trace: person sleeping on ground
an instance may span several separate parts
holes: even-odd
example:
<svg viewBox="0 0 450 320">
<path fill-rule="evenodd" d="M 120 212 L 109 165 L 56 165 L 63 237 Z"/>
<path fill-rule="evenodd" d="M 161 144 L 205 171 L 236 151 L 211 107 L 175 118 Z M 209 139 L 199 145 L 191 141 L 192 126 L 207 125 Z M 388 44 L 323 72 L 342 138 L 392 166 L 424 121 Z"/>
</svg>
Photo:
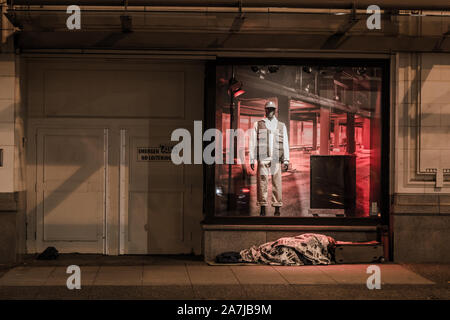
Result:
<svg viewBox="0 0 450 320">
<path fill-rule="evenodd" d="M 307 233 L 292 237 L 284 237 L 272 242 L 268 242 L 261 245 L 242 250 L 239 253 L 235 252 L 226 252 L 216 257 L 216 262 L 221 263 L 255 263 L 273 265 L 290 265 L 294 266 L 303 265 L 325 265 L 333 263 L 334 259 L 334 252 L 336 245 L 336 241 L 331 237 L 320 234 Z"/>
</svg>

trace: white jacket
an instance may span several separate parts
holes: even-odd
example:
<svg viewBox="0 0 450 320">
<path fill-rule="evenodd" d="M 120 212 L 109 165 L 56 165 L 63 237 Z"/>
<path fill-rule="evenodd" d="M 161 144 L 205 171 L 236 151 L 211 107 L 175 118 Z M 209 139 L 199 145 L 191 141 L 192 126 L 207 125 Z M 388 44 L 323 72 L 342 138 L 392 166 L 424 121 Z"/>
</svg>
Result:
<svg viewBox="0 0 450 320">
<path fill-rule="evenodd" d="M 271 161 L 274 154 L 274 145 L 276 145 L 276 141 L 273 141 L 277 135 L 278 125 L 279 122 L 275 116 L 270 121 L 267 117 L 263 119 L 267 128 L 269 131 L 269 151 L 267 157 L 258 160 L 263 161 Z M 249 152 L 250 164 L 257 160 L 258 153 L 258 133 L 257 135 L 258 127 L 258 121 L 256 121 L 253 126 L 250 137 L 249 146 Z M 284 161 L 289 161 L 289 144 L 287 131 L 286 127 L 284 123 L 280 122 L 283 132 L 282 131 L 283 139 L 283 157 Z"/>
</svg>

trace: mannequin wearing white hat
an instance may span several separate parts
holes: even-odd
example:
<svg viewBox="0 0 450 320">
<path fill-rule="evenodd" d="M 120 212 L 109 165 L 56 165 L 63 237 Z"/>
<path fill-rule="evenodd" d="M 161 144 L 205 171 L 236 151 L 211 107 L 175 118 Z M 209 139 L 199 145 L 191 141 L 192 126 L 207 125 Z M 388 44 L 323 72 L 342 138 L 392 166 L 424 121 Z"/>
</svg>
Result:
<svg viewBox="0 0 450 320">
<path fill-rule="evenodd" d="M 272 175 L 272 195 L 271 199 L 272 205 L 275 209 L 274 216 L 280 216 L 280 208 L 282 204 L 281 162 L 285 171 L 288 169 L 289 161 L 289 146 L 286 126 L 275 117 L 277 107 L 274 102 L 268 101 L 265 105 L 265 118 L 254 123 L 253 129 L 250 139 L 250 165 L 253 171 L 255 162 L 258 162 L 257 173 L 257 203 L 260 207 L 260 216 L 266 216 L 265 210 L 268 203 L 267 199 L 268 193 L 268 177 Z"/>
</svg>

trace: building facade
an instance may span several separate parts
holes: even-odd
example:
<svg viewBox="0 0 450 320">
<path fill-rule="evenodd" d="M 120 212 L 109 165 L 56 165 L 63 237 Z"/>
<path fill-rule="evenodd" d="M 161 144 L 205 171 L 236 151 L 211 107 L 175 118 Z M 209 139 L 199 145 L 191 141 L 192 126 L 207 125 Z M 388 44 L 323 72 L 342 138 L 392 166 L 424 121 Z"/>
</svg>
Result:
<svg viewBox="0 0 450 320">
<path fill-rule="evenodd" d="M 236 251 L 279 238 L 307 232 L 323 233 L 343 241 L 382 241 L 388 258 L 396 262 L 450 262 L 447 246 L 450 240 L 450 8 L 446 1 L 412 1 L 407 5 L 390 1 L 378 1 L 381 12 L 366 11 L 371 3 L 363 1 L 351 8 L 343 2 L 308 1 L 248 1 L 240 5 L 223 1 L 206 5 L 199 1 L 167 1 L 164 7 L 156 1 L 129 1 L 125 8 L 122 1 L 76 1 L 81 11 L 69 10 L 66 1 L 13 1 L 2 2 L 2 32 L 0 58 L 0 264 L 18 263 L 24 254 L 37 253 L 52 245 L 62 252 L 109 254 L 203 254 L 206 261 L 225 251 Z M 286 124 L 291 158 L 288 171 L 283 173 L 283 206 L 280 217 L 274 217 L 271 210 L 262 218 L 256 205 L 256 175 L 248 163 L 248 149 L 226 136 L 226 129 L 248 129 L 264 116 L 264 103 L 272 100 L 277 106 L 277 118 Z M 178 128 L 190 133 L 190 163 L 175 165 L 170 155 L 179 138 L 171 139 Z M 202 159 L 212 138 L 203 136 L 207 129 L 217 129 L 223 136 L 214 133 L 215 163 L 205 163 Z M 232 151 L 243 156 L 244 164 L 221 162 Z M 80 28 L 73 26 L 79 17 Z"/>
</svg>

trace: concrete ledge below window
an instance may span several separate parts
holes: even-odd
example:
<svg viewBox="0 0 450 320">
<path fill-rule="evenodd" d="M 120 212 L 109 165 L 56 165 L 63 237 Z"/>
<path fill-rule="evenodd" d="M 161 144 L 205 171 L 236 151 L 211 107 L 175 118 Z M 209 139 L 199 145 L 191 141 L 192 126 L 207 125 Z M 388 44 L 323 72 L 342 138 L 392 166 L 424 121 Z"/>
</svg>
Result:
<svg viewBox="0 0 450 320">
<path fill-rule="evenodd" d="M 202 226 L 203 230 L 248 230 L 271 231 L 314 231 L 312 230 L 323 231 L 376 231 L 377 227 L 375 226 L 321 226 L 313 225 L 315 226 L 303 225 L 233 225 L 211 224 L 203 224 Z"/>
<path fill-rule="evenodd" d="M 237 252 L 255 245 L 260 245 L 267 242 L 274 241 L 283 237 L 289 237 L 307 233 L 317 233 L 326 235 L 340 241 L 368 241 L 377 240 L 377 226 L 321 226 L 287 225 L 209 225 L 202 225 L 204 235 L 203 252 L 205 261 L 213 261 L 218 254 L 229 251 L 233 251 Z"/>
</svg>

